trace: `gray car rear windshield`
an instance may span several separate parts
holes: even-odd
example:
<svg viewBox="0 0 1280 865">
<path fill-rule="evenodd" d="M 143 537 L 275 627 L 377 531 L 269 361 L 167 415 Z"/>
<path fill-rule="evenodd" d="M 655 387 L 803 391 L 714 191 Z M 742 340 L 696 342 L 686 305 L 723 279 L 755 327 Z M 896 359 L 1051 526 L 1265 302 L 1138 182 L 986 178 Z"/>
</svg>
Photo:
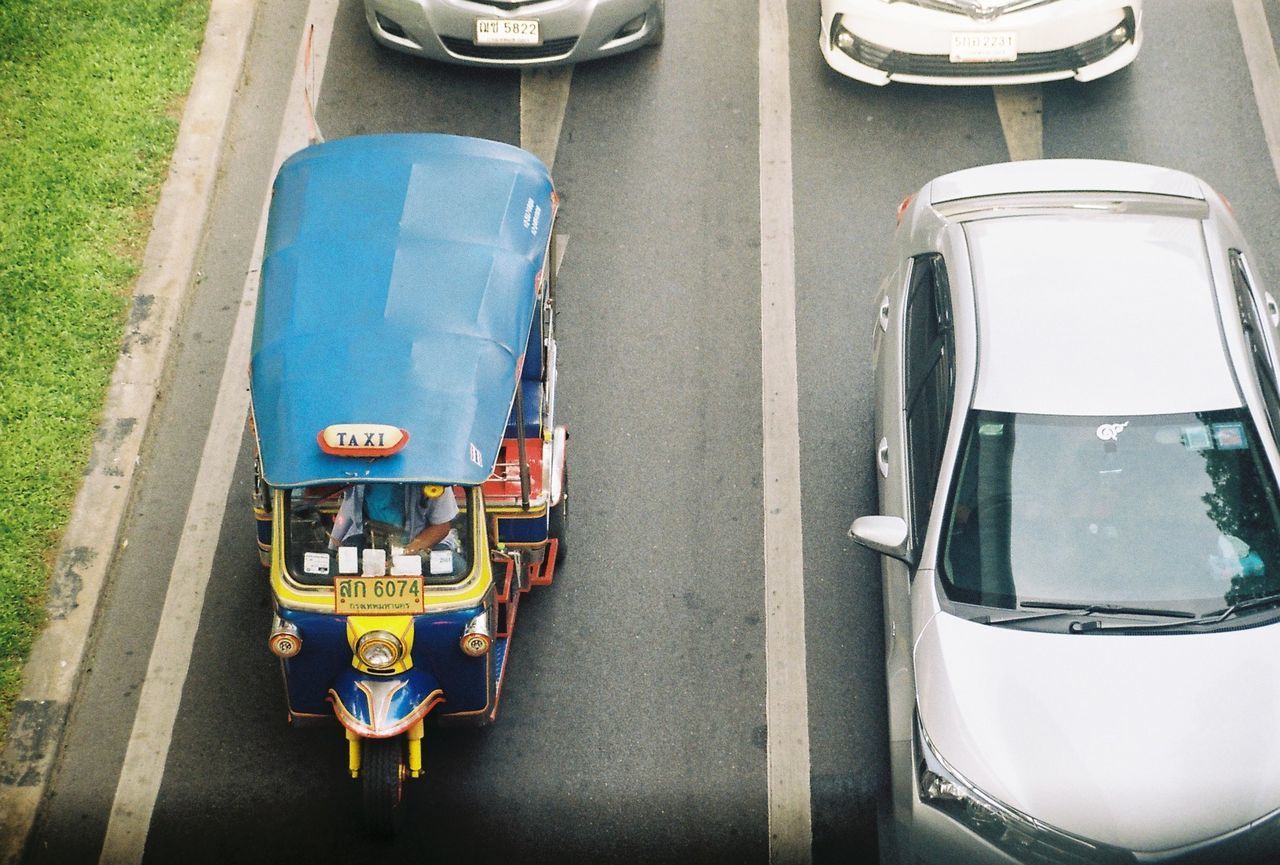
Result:
<svg viewBox="0 0 1280 865">
<path fill-rule="evenodd" d="M 1068 417 L 973 411 L 968 419 L 958 476 L 948 506 L 938 571 L 952 601 L 1012 609 L 1025 600 L 1177 608 L 1200 614 L 1280 590 L 1280 520 L 1274 480 L 1252 422 L 1243 408 L 1194 413 L 1127 417 Z"/>
</svg>

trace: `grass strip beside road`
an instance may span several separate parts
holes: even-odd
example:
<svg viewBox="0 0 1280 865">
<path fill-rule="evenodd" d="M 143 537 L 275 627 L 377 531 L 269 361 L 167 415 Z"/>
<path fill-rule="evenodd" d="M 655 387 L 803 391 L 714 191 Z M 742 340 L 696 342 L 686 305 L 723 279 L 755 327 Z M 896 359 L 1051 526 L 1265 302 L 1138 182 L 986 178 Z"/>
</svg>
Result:
<svg viewBox="0 0 1280 865">
<path fill-rule="evenodd" d="M 0 4 L 0 491 L 0 731 L 4 730 L 21 685 L 21 668 L 42 619 L 51 566 L 90 452 L 96 426 L 129 313 L 132 284 L 140 268 L 154 206 L 167 171 L 208 12 L 208 0 L 3 0 Z"/>
</svg>

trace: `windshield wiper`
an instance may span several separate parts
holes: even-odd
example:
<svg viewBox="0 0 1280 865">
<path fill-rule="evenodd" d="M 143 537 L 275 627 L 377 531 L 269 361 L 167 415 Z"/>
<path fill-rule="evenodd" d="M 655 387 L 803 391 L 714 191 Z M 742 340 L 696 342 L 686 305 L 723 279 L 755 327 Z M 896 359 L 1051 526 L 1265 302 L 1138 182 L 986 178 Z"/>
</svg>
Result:
<svg viewBox="0 0 1280 865">
<path fill-rule="evenodd" d="M 1196 618 L 1195 614 L 1187 610 L 1138 607 L 1102 603 L 1086 605 L 1062 602 L 1040 601 L 1025 601 L 1020 603 L 1020 607 L 1025 608 L 1055 610 L 1080 614 L 1119 614 L 1189 618 Z"/>
<path fill-rule="evenodd" d="M 988 622 L 995 626 L 1017 625 L 1028 622 L 1066 615 L 1133 615 L 1163 617 L 1175 617 L 1183 619 L 1195 619 L 1195 614 L 1185 610 L 1174 610 L 1139 607 L 1102 603 L 1088 604 L 1046 601 L 1024 601 L 1019 603 L 1018 609 L 1041 609 L 1050 611 L 1026 616 L 1011 616 L 1007 618 Z"/>
<path fill-rule="evenodd" d="M 1195 619 L 1194 624 L 1215 624 L 1235 615 L 1249 610 L 1280 603 L 1280 592 L 1275 594 L 1259 596 L 1234 603 L 1222 610 L 1206 614 Z"/>
<path fill-rule="evenodd" d="M 1135 623 L 1117 624 L 1103 627 L 1101 622 L 1073 623 L 1069 629 L 1072 633 L 1082 633 L 1102 631 L 1155 631 L 1174 630 L 1189 626 L 1214 625 L 1222 622 L 1230 617 L 1250 610 L 1280 603 L 1280 593 L 1242 600 L 1223 609 L 1198 616 L 1192 616 L 1184 621 L 1157 623 Z"/>
</svg>

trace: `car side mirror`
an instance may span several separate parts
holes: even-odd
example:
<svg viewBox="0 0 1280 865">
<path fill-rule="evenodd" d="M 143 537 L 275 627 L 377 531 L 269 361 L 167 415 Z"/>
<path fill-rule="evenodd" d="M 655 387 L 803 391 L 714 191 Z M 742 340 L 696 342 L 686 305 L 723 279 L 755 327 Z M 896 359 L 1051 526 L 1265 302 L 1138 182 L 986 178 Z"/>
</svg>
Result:
<svg viewBox="0 0 1280 865">
<path fill-rule="evenodd" d="M 848 531 L 849 537 L 859 544 L 878 553 L 900 560 L 909 565 L 914 565 L 914 558 L 908 546 L 909 529 L 906 522 L 901 517 L 877 515 L 860 517 L 855 520 Z"/>
</svg>

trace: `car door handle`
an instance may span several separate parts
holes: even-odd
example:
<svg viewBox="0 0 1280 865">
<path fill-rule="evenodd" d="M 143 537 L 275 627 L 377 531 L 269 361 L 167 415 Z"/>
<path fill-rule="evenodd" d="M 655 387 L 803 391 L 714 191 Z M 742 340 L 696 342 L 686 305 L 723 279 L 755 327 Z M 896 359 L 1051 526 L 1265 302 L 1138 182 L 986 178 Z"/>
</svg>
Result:
<svg viewBox="0 0 1280 865">
<path fill-rule="evenodd" d="M 1265 302 L 1267 311 L 1272 327 L 1280 326 L 1280 306 L 1270 292 L 1265 292 Z"/>
<path fill-rule="evenodd" d="M 882 300 L 879 310 L 878 323 L 881 330 L 887 333 L 889 321 L 890 301 L 887 294 Z"/>
<path fill-rule="evenodd" d="M 877 449 L 877 463 L 879 471 L 882 477 L 887 478 L 889 471 L 889 446 L 887 438 L 882 438 Z"/>
</svg>

